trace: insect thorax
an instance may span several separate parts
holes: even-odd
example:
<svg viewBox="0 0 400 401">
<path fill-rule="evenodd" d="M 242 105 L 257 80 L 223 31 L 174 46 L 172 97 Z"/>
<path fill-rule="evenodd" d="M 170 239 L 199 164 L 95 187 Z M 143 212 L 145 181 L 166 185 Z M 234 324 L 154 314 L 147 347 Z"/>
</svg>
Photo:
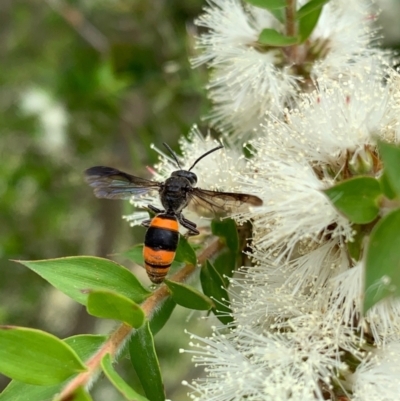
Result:
<svg viewBox="0 0 400 401">
<path fill-rule="evenodd" d="M 173 213 L 178 214 L 187 206 L 189 199 L 189 194 L 193 187 L 190 181 L 185 177 L 172 175 L 165 181 L 163 186 L 160 192 L 160 196 L 161 202 L 163 206 L 167 213 Z"/>
</svg>

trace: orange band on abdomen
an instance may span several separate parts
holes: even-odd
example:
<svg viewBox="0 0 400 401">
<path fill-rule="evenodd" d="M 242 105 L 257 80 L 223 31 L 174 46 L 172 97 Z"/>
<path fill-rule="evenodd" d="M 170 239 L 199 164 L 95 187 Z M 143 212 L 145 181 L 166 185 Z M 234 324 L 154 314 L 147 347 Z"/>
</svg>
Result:
<svg viewBox="0 0 400 401">
<path fill-rule="evenodd" d="M 178 221 L 174 219 L 164 218 L 166 217 L 155 216 L 157 217 L 154 217 L 150 224 L 151 227 L 155 227 L 159 228 L 166 229 L 173 231 L 178 231 L 179 229 Z"/>
<path fill-rule="evenodd" d="M 174 259 L 175 255 L 174 251 L 159 250 L 155 250 L 149 247 L 145 246 L 143 249 L 143 255 L 145 262 L 146 262 L 152 265 L 161 266 L 167 266 L 171 264 Z"/>
</svg>

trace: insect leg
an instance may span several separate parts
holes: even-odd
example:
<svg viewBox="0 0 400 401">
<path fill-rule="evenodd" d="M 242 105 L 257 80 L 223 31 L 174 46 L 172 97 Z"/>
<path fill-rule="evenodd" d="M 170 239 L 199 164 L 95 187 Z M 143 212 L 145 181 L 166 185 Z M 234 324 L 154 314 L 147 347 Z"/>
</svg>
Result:
<svg viewBox="0 0 400 401">
<path fill-rule="evenodd" d="M 187 224 L 192 226 L 192 227 L 196 228 L 198 226 L 193 222 L 192 222 L 184 217 L 185 216 L 181 215 L 182 221 L 186 222 Z M 182 222 L 181 224 L 183 225 Z"/>
<path fill-rule="evenodd" d="M 150 226 L 151 220 L 152 219 L 146 219 L 148 220 L 144 220 L 141 224 L 142 226 L 148 228 Z"/>
<path fill-rule="evenodd" d="M 196 228 L 196 224 L 183 217 L 180 213 L 179 215 L 177 215 L 178 220 L 181 225 L 189 230 L 187 234 L 190 236 L 194 235 L 198 235 L 200 233 Z"/>
<path fill-rule="evenodd" d="M 152 205 L 147 205 L 147 208 L 156 214 L 159 214 L 164 212 L 163 210 L 159 209 L 156 207 Z"/>
</svg>

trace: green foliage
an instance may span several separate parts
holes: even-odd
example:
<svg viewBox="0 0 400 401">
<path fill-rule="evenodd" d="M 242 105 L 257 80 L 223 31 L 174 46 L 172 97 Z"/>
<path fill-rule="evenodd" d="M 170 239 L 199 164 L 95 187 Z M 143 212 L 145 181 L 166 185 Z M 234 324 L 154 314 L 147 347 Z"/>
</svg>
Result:
<svg viewBox="0 0 400 401">
<path fill-rule="evenodd" d="M 297 25 L 297 36 L 288 36 L 283 34 L 272 28 L 267 28 L 263 29 L 258 38 L 258 43 L 262 45 L 281 48 L 291 46 L 305 42 L 310 36 L 318 22 L 323 6 L 330 0 L 310 0 L 299 9 L 296 14 L 295 21 Z M 246 0 L 246 3 L 267 10 L 279 20 L 283 25 L 286 22 L 285 11 L 287 4 L 286 0 Z"/>
<path fill-rule="evenodd" d="M 275 47 L 284 47 L 291 46 L 298 43 L 299 41 L 298 37 L 288 36 L 280 33 L 276 30 L 271 28 L 264 28 L 261 32 L 258 38 L 258 42 L 262 45 L 270 46 Z"/>
<path fill-rule="evenodd" d="M 143 310 L 137 304 L 121 294 L 102 290 L 104 291 L 91 291 L 88 296 L 87 305 L 87 310 L 89 314 L 98 317 L 119 320 L 135 328 L 142 326 L 145 320 L 145 316 Z"/>
<path fill-rule="evenodd" d="M 318 22 L 320 15 L 322 11 L 322 5 L 321 8 L 317 8 L 301 17 L 299 15 L 298 28 L 299 38 L 299 42 L 302 43 L 306 41 L 309 37 L 313 31 Z M 310 3 L 308 3 L 304 6 L 306 6 Z M 299 12 L 300 15 L 301 8 Z"/>
<path fill-rule="evenodd" d="M 61 384 L 50 386 L 40 386 L 28 384 L 20 381 L 13 380 L 0 395 L 0 401 L 38 401 L 49 400 L 60 391 L 65 382 Z M 87 360 L 101 345 L 106 340 L 106 336 L 86 335 L 78 335 L 62 340 L 73 349 L 81 360 Z M 48 368 L 46 365 L 46 371 Z"/>
<path fill-rule="evenodd" d="M 131 361 L 140 380 L 140 382 L 148 399 L 152 401 L 165 401 L 165 393 L 158 358 L 155 349 L 153 336 L 148 321 L 146 324 L 134 333 L 129 343 L 129 350 Z"/>
<path fill-rule="evenodd" d="M 382 142 L 379 142 L 378 145 L 380 155 L 382 160 L 384 164 L 384 172 L 385 182 L 389 187 L 389 195 L 394 195 L 398 198 L 400 198 L 400 176 L 399 172 L 400 160 L 400 147 L 390 144 Z M 391 199 L 394 196 L 390 196 Z"/>
<path fill-rule="evenodd" d="M 378 302 L 388 296 L 400 296 L 400 209 L 396 209 L 382 218 L 372 231 L 366 256 L 364 311 L 365 312 Z"/>
<path fill-rule="evenodd" d="M 271 12 L 271 14 L 275 16 L 276 19 L 282 23 L 283 23 L 285 18 L 284 15 L 284 9 L 286 5 L 286 1 L 284 0 L 246 0 L 247 3 L 257 7 L 265 9 Z"/>
<path fill-rule="evenodd" d="M 85 371 L 85 366 L 71 347 L 54 336 L 39 330 L 18 327 L 6 326 L 0 326 L 0 372 L 12 378 L 29 384 L 44 385 L 58 384 L 75 373 Z"/>
<path fill-rule="evenodd" d="M 136 277 L 128 270 L 122 266 L 112 261 L 101 258 L 85 256 L 79 257 L 70 257 L 37 261 L 19 261 L 19 262 L 37 273 L 55 287 L 79 303 L 86 305 L 89 290 L 103 290 L 114 291 L 125 296 L 135 302 L 139 303 L 148 297 L 151 293 L 143 287 Z"/>
<path fill-rule="evenodd" d="M 222 323 L 226 325 L 233 322 L 232 312 L 229 306 L 229 295 L 224 281 L 219 273 L 208 259 L 202 267 L 200 277 L 202 288 L 205 294 L 213 300 L 215 305 L 212 309 L 213 312 Z"/>
<path fill-rule="evenodd" d="M 378 181 L 371 177 L 357 177 L 344 181 L 324 191 L 336 208 L 346 216 L 351 222 L 358 224 L 364 224 L 369 223 L 377 217 L 379 212 L 379 201 L 382 194 L 381 187 Z"/>
<path fill-rule="evenodd" d="M 400 197 L 400 181 L 398 171 L 400 163 L 400 147 L 379 141 L 378 146 L 381 159 L 384 168 L 379 179 L 368 176 L 359 176 L 340 183 L 329 189 L 324 191 L 336 208 L 352 222 L 354 232 L 353 241 L 347 244 L 350 257 L 355 260 L 361 260 L 365 255 L 364 308 L 364 313 L 378 302 L 390 296 L 400 296 L 400 236 L 399 232 L 400 222 L 400 205 L 398 201 Z"/>
<path fill-rule="evenodd" d="M 170 296 L 162 304 L 162 305 L 158 307 L 150 317 L 150 328 L 153 335 L 155 335 L 162 329 L 169 319 L 174 309 L 175 309 L 176 303 Z"/>
<path fill-rule="evenodd" d="M 226 245 L 227 245 L 228 249 L 234 253 L 238 252 L 239 246 L 239 239 L 237 231 L 236 224 L 232 219 L 227 218 L 222 220 L 213 220 L 211 225 L 212 233 L 217 236 L 221 238 Z"/>
<path fill-rule="evenodd" d="M 301 19 L 317 11 L 321 11 L 323 6 L 329 2 L 329 0 L 310 0 L 299 9 L 297 13 L 297 18 Z"/>
<path fill-rule="evenodd" d="M 177 262 L 181 262 L 190 264 L 195 265 L 197 264 L 197 257 L 195 252 L 192 247 L 184 236 L 180 235 L 180 237 L 178 247 L 176 253 L 175 259 Z"/>
<path fill-rule="evenodd" d="M 188 285 L 168 280 L 165 280 L 165 283 L 168 287 L 170 291 L 172 297 L 174 301 L 178 304 L 187 308 L 198 310 L 208 310 L 215 306 L 212 300 L 194 288 Z"/>
<path fill-rule="evenodd" d="M 103 358 L 101 364 L 103 371 L 106 376 L 118 391 L 123 395 L 126 400 L 135 401 L 149 401 L 148 399 L 139 394 L 127 384 L 115 370 L 112 365 L 110 354 L 106 354 Z"/>
<path fill-rule="evenodd" d="M 71 396 L 68 400 L 75 401 L 90 401 L 94 400 L 92 398 L 86 390 L 82 387 L 78 387 Z M 60 399 L 56 398 L 55 401 L 57 401 Z"/>
</svg>

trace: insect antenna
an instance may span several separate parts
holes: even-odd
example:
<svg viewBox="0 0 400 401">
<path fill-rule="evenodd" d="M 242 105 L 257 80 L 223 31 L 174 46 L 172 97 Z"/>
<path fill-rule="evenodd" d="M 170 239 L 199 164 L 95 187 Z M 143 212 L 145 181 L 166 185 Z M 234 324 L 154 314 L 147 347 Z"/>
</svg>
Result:
<svg viewBox="0 0 400 401">
<path fill-rule="evenodd" d="M 182 168 L 177 157 L 176 156 L 176 155 L 167 143 L 163 143 L 163 144 L 171 154 L 176 162 L 179 168 L 182 170 Z"/>
<path fill-rule="evenodd" d="M 208 151 L 198 158 L 189 169 L 188 171 L 192 171 L 190 170 L 202 159 L 206 156 L 213 152 L 222 148 L 223 148 L 223 145 L 219 145 L 219 146 Z"/>
</svg>

